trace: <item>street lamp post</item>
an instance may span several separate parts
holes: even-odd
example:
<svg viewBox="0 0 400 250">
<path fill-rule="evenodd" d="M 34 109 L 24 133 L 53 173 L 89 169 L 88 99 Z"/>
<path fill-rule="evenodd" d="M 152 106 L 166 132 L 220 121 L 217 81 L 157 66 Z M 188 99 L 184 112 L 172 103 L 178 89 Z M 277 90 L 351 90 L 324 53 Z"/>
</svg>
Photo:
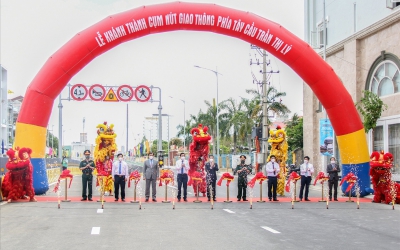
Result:
<svg viewBox="0 0 400 250">
<path fill-rule="evenodd" d="M 185 148 L 186 132 L 186 126 L 185 111 L 185 100 L 181 99 L 178 99 L 183 102 L 184 106 L 184 118 L 183 123 L 184 137 L 183 144 L 184 148 L 184 152 L 185 152 Z M 170 98 L 174 98 L 175 97 L 169 96 Z"/>
<path fill-rule="evenodd" d="M 195 65 L 194 66 L 194 67 L 210 71 L 214 73 L 216 77 L 217 83 L 217 95 L 216 100 L 217 98 L 217 105 L 216 103 L 217 109 L 217 115 L 216 113 L 217 119 L 217 153 L 217 161 L 219 164 L 219 157 L 220 153 L 219 151 L 220 147 L 219 132 L 219 110 L 218 103 L 219 105 L 218 96 L 218 75 L 223 75 L 218 72 L 217 68 L 217 66 L 215 71 L 207 68 L 202 67 Z"/>
<path fill-rule="evenodd" d="M 170 166 L 170 153 L 169 155 L 170 148 L 169 144 L 170 140 L 169 121 L 169 117 L 172 115 L 165 114 L 160 115 L 163 116 L 167 116 L 168 118 L 168 122 L 167 126 L 168 128 L 167 141 L 168 143 L 167 152 L 168 166 Z M 153 116 L 158 116 L 158 114 L 153 114 Z"/>
</svg>

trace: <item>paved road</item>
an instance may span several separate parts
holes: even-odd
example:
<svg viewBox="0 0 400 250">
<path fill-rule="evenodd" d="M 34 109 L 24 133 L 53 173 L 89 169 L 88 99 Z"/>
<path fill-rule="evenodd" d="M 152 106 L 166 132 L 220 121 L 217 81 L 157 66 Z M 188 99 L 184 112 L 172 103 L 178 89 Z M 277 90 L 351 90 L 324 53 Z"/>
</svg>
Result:
<svg viewBox="0 0 400 250">
<path fill-rule="evenodd" d="M 396 249 L 400 249 L 400 207 L 398 204 L 393 211 L 391 206 L 366 202 L 361 203 L 360 209 L 356 209 L 356 204 L 343 202 L 330 203 L 328 210 L 325 203 L 311 202 L 298 202 L 292 210 L 291 204 L 282 198 L 280 202 L 254 203 L 251 210 L 248 202 L 223 203 L 226 192 L 225 186 L 216 189 L 219 202 L 214 203 L 213 211 L 209 202 L 198 203 L 188 202 L 177 203 L 174 211 L 171 204 L 161 204 L 164 187 L 158 187 L 158 203 L 143 203 L 141 211 L 138 204 L 115 202 L 107 202 L 103 211 L 99 202 L 73 202 L 61 204 L 61 209 L 57 209 L 57 201 L 31 203 L 25 202 L 7 204 L 3 202 L 0 207 L 1 219 L 1 229 L 0 249 L 111 249 L 186 249 L 190 248 L 203 249 L 242 249 L 246 248 L 261 249 Z M 76 176 L 70 191 L 71 198 L 80 195 L 80 177 Z M 317 187 L 312 189 L 310 196 L 316 200 L 321 196 Z M 236 195 L 236 186 L 234 182 L 231 188 L 233 199 Z M 254 191 L 257 197 L 259 189 L 257 185 Z M 46 197 L 54 197 L 54 193 L 49 192 Z"/>
</svg>

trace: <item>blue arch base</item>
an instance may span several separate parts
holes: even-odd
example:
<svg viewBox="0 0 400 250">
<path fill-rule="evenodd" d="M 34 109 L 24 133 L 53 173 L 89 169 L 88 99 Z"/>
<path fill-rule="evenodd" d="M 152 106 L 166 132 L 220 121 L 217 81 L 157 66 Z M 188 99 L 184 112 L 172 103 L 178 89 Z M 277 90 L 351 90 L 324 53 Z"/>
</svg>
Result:
<svg viewBox="0 0 400 250">
<path fill-rule="evenodd" d="M 32 157 L 31 162 L 33 166 L 33 188 L 34 186 L 35 195 L 39 195 L 44 194 L 49 190 L 48 180 L 47 176 L 46 165 L 45 159 L 41 158 L 33 158 Z"/>
<path fill-rule="evenodd" d="M 367 163 L 353 164 L 343 164 L 342 167 L 342 178 L 344 177 L 350 172 L 357 176 L 358 180 L 358 184 L 360 187 L 360 197 L 363 197 L 371 193 L 370 175 L 369 174 L 370 167 L 369 162 L 365 162 Z M 346 181 L 342 184 L 341 189 L 343 193 L 345 193 L 348 197 L 348 192 L 346 193 L 345 192 L 349 184 Z M 356 190 L 355 186 L 354 186 L 351 191 L 351 195 L 356 198 Z"/>
</svg>

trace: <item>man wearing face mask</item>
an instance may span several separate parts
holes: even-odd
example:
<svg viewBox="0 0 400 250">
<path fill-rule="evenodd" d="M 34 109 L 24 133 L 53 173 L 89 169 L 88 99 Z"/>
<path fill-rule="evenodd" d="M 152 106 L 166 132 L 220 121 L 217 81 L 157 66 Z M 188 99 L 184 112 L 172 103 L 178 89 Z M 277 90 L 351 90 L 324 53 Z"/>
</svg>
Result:
<svg viewBox="0 0 400 250">
<path fill-rule="evenodd" d="M 212 155 L 209 156 L 209 161 L 206 163 L 205 168 L 207 173 L 206 177 L 207 183 L 207 193 L 208 201 L 210 201 L 211 197 L 215 202 L 216 200 L 216 182 L 217 176 L 216 172 L 220 169 L 218 169 L 218 164 L 214 162 L 214 156 Z M 212 198 L 211 195 L 211 191 L 212 193 Z"/>
<path fill-rule="evenodd" d="M 304 163 L 300 166 L 301 184 L 300 192 L 299 197 L 301 202 L 303 198 L 303 191 L 305 186 L 305 194 L 304 192 L 305 201 L 310 201 L 308 198 L 309 190 L 309 186 L 311 182 L 312 176 L 312 175 L 314 171 L 313 165 L 310 163 L 309 162 L 309 158 L 310 157 L 306 156 L 304 158 Z"/>
<path fill-rule="evenodd" d="M 338 201 L 337 196 L 338 180 L 339 180 L 338 174 L 341 170 L 340 171 L 340 167 L 336 162 L 336 161 L 335 157 L 331 157 L 330 160 L 330 164 L 327 165 L 327 171 L 329 175 L 329 182 L 328 180 L 329 186 L 329 200 L 332 201 L 332 187 L 334 187 L 334 200 L 337 201 Z"/>
<path fill-rule="evenodd" d="M 82 197 L 81 201 L 86 201 L 87 199 L 92 202 L 92 183 L 93 177 L 92 173 L 95 168 L 95 164 L 93 160 L 90 159 L 90 150 L 85 150 L 84 152 L 85 160 L 81 161 L 79 167 L 79 168 L 82 172 L 82 187 L 83 185 Z M 88 195 L 86 191 L 86 190 L 88 189 Z"/>
<path fill-rule="evenodd" d="M 235 170 L 236 173 L 238 173 L 238 190 L 237 201 L 240 201 L 243 196 L 243 201 L 247 201 L 246 197 L 247 179 L 247 175 L 251 172 L 251 168 L 247 165 L 245 163 L 246 157 L 245 155 L 241 155 L 240 158 L 240 165 L 237 166 Z"/>
<path fill-rule="evenodd" d="M 185 158 L 185 153 L 181 153 L 180 156 L 180 160 L 177 160 L 176 163 L 177 174 L 178 188 L 178 193 L 177 198 L 179 203 L 180 201 L 182 196 L 181 195 L 181 190 L 183 184 L 183 198 L 186 203 L 187 201 L 187 188 L 188 176 L 188 172 L 190 168 L 188 161 Z"/>
<path fill-rule="evenodd" d="M 146 199 L 144 200 L 147 202 L 149 201 L 150 191 L 150 185 L 151 183 L 152 193 L 152 201 L 154 202 L 158 201 L 156 199 L 156 182 L 159 177 L 158 162 L 158 161 L 154 159 L 154 155 L 151 151 L 148 155 L 149 159 L 144 162 L 143 173 L 143 180 L 146 180 L 146 184 L 145 195 Z"/>
<path fill-rule="evenodd" d="M 268 162 L 266 166 L 266 170 L 268 178 L 268 195 L 269 201 L 271 201 L 273 197 L 273 201 L 278 201 L 277 196 L 277 176 L 279 173 L 280 169 L 279 165 L 276 161 L 276 159 L 274 155 L 271 155 L 270 157 L 270 161 Z"/>
<path fill-rule="evenodd" d="M 115 201 L 118 201 L 119 197 L 119 188 L 121 188 L 121 199 L 124 203 L 125 199 L 125 186 L 129 176 L 129 171 L 127 163 L 123 160 L 123 154 L 118 152 L 117 156 L 118 160 L 113 163 L 112 170 L 112 174 L 113 178 L 114 186 Z"/>
</svg>

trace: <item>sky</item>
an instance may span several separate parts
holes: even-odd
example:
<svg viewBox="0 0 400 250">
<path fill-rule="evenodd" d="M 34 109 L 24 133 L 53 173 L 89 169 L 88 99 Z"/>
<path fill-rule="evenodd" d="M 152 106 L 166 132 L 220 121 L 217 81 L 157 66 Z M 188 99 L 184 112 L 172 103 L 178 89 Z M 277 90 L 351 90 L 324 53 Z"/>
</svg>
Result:
<svg viewBox="0 0 400 250">
<path fill-rule="evenodd" d="M 133 86 L 144 85 L 161 88 L 162 113 L 169 115 L 169 130 L 167 116 L 163 120 L 163 139 L 175 137 L 177 132 L 176 127 L 183 122 L 184 118 L 189 119 L 190 114 L 197 115 L 200 109 L 206 111 L 204 100 L 212 101 L 217 95 L 217 80 L 215 74 L 203 69 L 195 68 L 194 65 L 218 71 L 222 75 L 218 76 L 218 98 L 219 102 L 231 97 L 238 100 L 242 97 L 250 97 L 244 90 L 258 88 L 253 82 L 252 73 L 261 81 L 260 66 L 249 64 L 250 60 L 262 59 L 248 43 L 238 39 L 213 33 L 185 31 L 174 31 L 140 38 L 120 45 L 93 60 L 70 80 L 71 85 L 80 83 L 89 86 L 95 84 L 118 86 L 125 84 Z M 0 20 L 0 62 L 8 72 L 8 89 L 15 92 L 8 97 L 24 96 L 27 87 L 49 57 L 53 54 L 77 33 L 100 21 L 108 16 L 142 6 L 168 2 L 152 0 L 34 0 L 2 0 Z M 88 142 L 94 144 L 98 124 L 105 122 L 114 124 L 118 147 L 126 145 L 127 135 L 129 149 L 138 144 L 144 134 L 149 138 L 156 139 L 156 124 L 146 118 L 158 113 L 158 103 L 119 102 L 115 103 L 84 101 L 63 101 L 63 133 L 64 146 L 79 141 L 79 132 L 88 132 Z M 214 3 L 222 6 L 251 12 L 280 24 L 298 37 L 303 38 L 303 19 L 304 13 L 303 1 L 295 0 L 204 0 L 187 2 Z M 270 63 L 268 69 L 281 72 L 271 76 L 271 84 L 279 90 L 287 94 L 282 100 L 292 112 L 302 115 L 302 91 L 303 81 L 291 68 L 269 54 Z M 48 127 L 57 137 L 59 119 L 58 100 L 55 100 Z M 68 87 L 62 91 L 62 98 L 68 98 Z M 129 109 L 128 134 L 126 113 L 127 105 Z M 159 92 L 154 92 L 154 99 L 158 100 Z M 83 117 L 86 123 L 83 127 Z"/>
</svg>

